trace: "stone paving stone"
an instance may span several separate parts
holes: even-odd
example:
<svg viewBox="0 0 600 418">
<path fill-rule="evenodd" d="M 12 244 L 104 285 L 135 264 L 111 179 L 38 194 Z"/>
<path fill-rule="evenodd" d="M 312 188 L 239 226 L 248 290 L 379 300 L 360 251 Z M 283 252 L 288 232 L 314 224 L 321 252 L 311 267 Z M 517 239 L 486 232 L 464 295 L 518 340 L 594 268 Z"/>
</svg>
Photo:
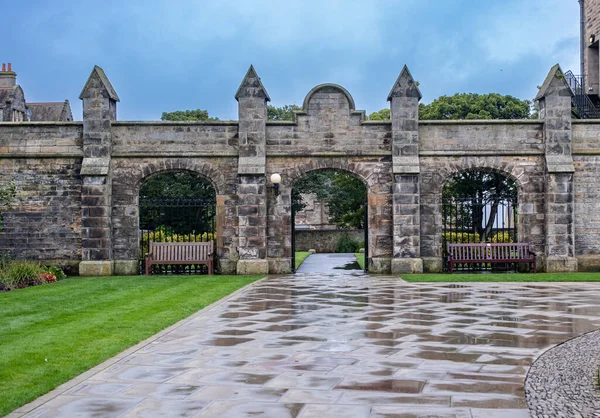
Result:
<svg viewBox="0 0 600 418">
<path fill-rule="evenodd" d="M 122 416 L 142 402 L 144 398 L 138 398 L 122 399 L 102 397 L 77 397 L 64 395 L 54 400 L 49 404 L 46 404 L 26 416 L 38 418 L 46 417 L 59 418 L 88 417 L 99 417 L 114 418 Z"/>
<path fill-rule="evenodd" d="M 279 389 L 260 387 L 217 386 L 207 386 L 190 396 L 190 398 L 200 400 L 207 401 L 218 400 L 255 401 L 276 402 L 289 390 L 285 389 Z M 284 403 L 295 403 L 293 401 Z"/>
<path fill-rule="evenodd" d="M 336 405 L 314 404 L 309 404 L 304 407 L 301 418 L 369 418 L 371 414 L 371 406 L 353 405 Z"/>
<path fill-rule="evenodd" d="M 541 284 L 523 283 L 409 284 L 392 277 L 360 275 L 305 275 L 272 277 L 253 285 L 232 298 L 194 315 L 170 332 L 115 361 L 63 393 L 54 392 L 46 403 L 32 410 L 27 416 L 160 416 L 162 411 L 207 417 L 367 417 L 461 417 L 518 418 L 527 416 L 524 392 L 525 377 L 534 361 L 552 345 L 600 327 L 600 284 Z"/>
<path fill-rule="evenodd" d="M 167 418 L 176 417 L 193 417 L 200 416 L 199 413 L 206 407 L 208 403 L 199 401 L 191 400 L 154 399 L 146 399 L 124 415 L 121 416 L 124 418 L 146 418 L 163 417 Z"/>
<path fill-rule="evenodd" d="M 141 384 L 137 384 L 119 393 L 119 397 L 134 397 L 138 398 L 141 397 L 163 399 L 185 399 L 202 388 L 202 386 L 187 385 L 166 383 L 143 383 Z"/>
<path fill-rule="evenodd" d="M 372 407 L 372 411 L 369 417 L 372 418 L 472 418 L 469 408 L 446 408 L 416 407 L 408 407 L 400 405 L 376 405 Z"/>
<path fill-rule="evenodd" d="M 300 412 L 304 405 L 302 404 L 294 404 L 249 402 L 219 401 L 215 401 L 202 411 L 200 416 L 203 418 L 225 418 L 244 417 L 279 418 L 294 418 L 299 417 Z"/>
<path fill-rule="evenodd" d="M 344 393 L 345 392 L 339 391 L 315 390 L 289 389 L 281 399 L 281 402 L 288 403 L 292 402 L 301 403 L 317 404 L 326 403 L 337 403 Z"/>
</svg>

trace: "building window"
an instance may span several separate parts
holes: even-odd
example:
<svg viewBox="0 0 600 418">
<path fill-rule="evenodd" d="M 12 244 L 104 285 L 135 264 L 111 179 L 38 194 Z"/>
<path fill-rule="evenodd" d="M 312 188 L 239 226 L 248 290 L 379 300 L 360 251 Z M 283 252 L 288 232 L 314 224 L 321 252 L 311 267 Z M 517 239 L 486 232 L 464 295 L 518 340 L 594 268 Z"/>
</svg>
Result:
<svg viewBox="0 0 600 418">
<path fill-rule="evenodd" d="M 24 121 L 24 112 L 19 111 L 17 110 L 13 110 L 12 115 L 12 121 L 15 122 L 20 122 Z"/>
</svg>

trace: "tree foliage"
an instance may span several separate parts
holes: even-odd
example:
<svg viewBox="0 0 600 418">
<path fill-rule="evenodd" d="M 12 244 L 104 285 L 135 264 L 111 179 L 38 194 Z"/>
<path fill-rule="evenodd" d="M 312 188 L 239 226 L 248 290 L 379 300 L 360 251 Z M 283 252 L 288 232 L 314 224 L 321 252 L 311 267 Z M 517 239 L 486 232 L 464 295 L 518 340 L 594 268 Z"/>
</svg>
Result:
<svg viewBox="0 0 600 418">
<path fill-rule="evenodd" d="M 268 105 L 267 110 L 267 118 L 270 120 L 284 121 L 289 121 L 293 120 L 293 112 L 296 110 L 302 110 L 302 108 L 294 104 L 290 105 L 285 105 L 281 107 L 277 107 Z"/>
<path fill-rule="evenodd" d="M 508 202 L 513 209 L 517 202 L 517 187 L 515 181 L 499 173 L 484 171 L 466 171 L 458 174 L 447 181 L 443 189 L 444 201 L 449 202 L 457 201 L 462 203 L 457 205 L 449 205 L 450 211 L 445 215 L 450 217 L 457 223 L 467 228 L 483 242 L 487 242 L 491 238 L 496 221 L 499 207 L 502 202 Z M 456 208 L 463 209 L 460 213 L 456 213 Z"/>
<path fill-rule="evenodd" d="M 531 116 L 531 102 L 528 100 L 521 100 L 508 95 L 502 95 L 495 93 L 486 94 L 464 93 L 458 93 L 452 96 L 442 96 L 435 100 L 429 104 L 419 104 L 419 119 L 424 120 L 448 120 L 481 119 L 529 119 Z"/>
<path fill-rule="evenodd" d="M 367 116 L 369 117 L 366 119 L 371 120 L 390 120 L 391 118 L 391 113 L 389 108 L 385 108 L 375 112 L 374 112 Z"/>
<path fill-rule="evenodd" d="M 189 110 L 169 112 L 163 112 L 160 120 L 167 121 L 218 121 L 219 119 L 215 117 L 210 117 L 207 110 L 195 109 L 197 110 Z"/>
<path fill-rule="evenodd" d="M 315 194 L 317 199 L 326 203 L 329 210 L 329 220 L 342 228 L 353 228 L 362 229 L 364 225 L 364 204 L 367 198 L 367 190 L 363 183 L 351 174 L 330 170 L 314 171 L 296 181 L 292 190 L 292 209 L 295 213 L 303 209 L 306 205 L 302 199 L 302 194 Z"/>
<path fill-rule="evenodd" d="M 216 196 L 215 190 L 211 183 L 207 180 L 194 173 L 186 171 L 178 171 L 176 172 L 170 172 L 162 173 L 149 177 L 143 184 L 140 189 L 140 197 L 148 198 L 169 199 L 175 198 L 184 199 L 200 199 L 215 200 Z"/>
<path fill-rule="evenodd" d="M 528 100 L 521 100 L 508 95 L 502 95 L 495 93 L 486 94 L 464 93 L 458 93 L 451 96 L 442 96 L 436 99 L 431 104 L 419 104 L 419 120 L 435 120 L 512 119 L 537 119 L 537 112 L 532 113 L 532 103 Z M 368 120 L 390 120 L 391 116 L 389 107 L 369 114 Z"/>
</svg>

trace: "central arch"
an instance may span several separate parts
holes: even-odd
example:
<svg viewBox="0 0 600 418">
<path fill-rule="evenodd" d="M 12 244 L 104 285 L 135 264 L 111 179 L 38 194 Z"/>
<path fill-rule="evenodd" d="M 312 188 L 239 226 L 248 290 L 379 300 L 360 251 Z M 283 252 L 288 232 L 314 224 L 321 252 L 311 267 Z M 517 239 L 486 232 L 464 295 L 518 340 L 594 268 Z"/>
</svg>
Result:
<svg viewBox="0 0 600 418">
<path fill-rule="evenodd" d="M 368 191 L 366 183 L 353 173 L 337 169 L 316 169 L 308 172 L 303 176 L 292 181 L 291 200 L 291 257 L 292 272 L 298 268 L 297 255 L 314 248 L 318 254 L 347 253 L 354 254 L 359 253 L 368 254 L 368 210 L 367 197 Z M 368 269 L 368 258 L 353 262 L 355 256 L 346 256 L 342 264 L 346 263 L 345 269 Z M 338 256 L 328 255 L 327 259 L 335 262 Z M 358 263 L 363 263 L 363 267 Z"/>
</svg>

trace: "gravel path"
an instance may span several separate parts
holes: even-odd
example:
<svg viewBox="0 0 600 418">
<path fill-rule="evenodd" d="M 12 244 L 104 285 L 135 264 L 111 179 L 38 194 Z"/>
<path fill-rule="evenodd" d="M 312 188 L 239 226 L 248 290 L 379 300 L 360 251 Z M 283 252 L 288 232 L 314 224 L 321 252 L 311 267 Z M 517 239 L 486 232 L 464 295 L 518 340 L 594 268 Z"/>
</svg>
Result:
<svg viewBox="0 0 600 418">
<path fill-rule="evenodd" d="M 556 417 L 575 418 L 600 417 L 600 396 L 596 393 L 594 385 L 594 377 L 598 370 L 600 359 L 600 331 L 594 331 L 579 337 L 574 338 L 547 351 L 531 366 L 525 384 L 526 397 L 532 418 L 552 418 Z"/>
</svg>

